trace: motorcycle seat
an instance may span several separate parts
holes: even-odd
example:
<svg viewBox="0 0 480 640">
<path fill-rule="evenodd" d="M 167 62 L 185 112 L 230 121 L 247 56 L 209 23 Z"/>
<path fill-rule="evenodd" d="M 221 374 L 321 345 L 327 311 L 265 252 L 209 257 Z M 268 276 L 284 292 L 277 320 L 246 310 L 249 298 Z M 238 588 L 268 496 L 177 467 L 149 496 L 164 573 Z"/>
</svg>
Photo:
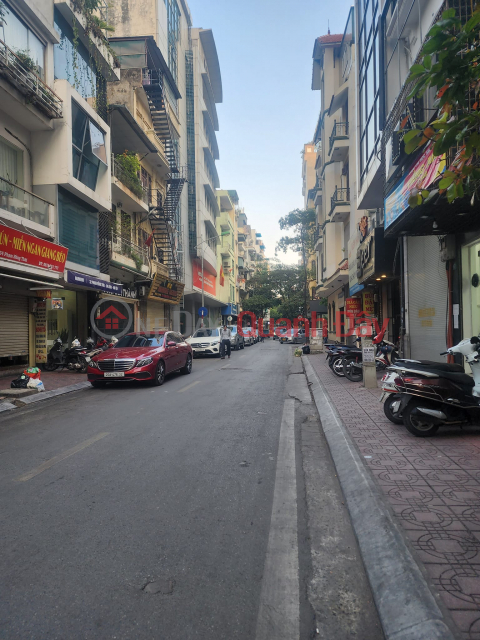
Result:
<svg viewBox="0 0 480 640">
<path fill-rule="evenodd" d="M 435 368 L 431 366 L 417 365 L 412 364 L 411 369 L 413 371 L 424 371 L 429 373 L 438 374 L 439 377 L 450 380 L 455 383 L 465 387 L 475 387 L 475 382 L 471 376 L 462 372 L 451 371 Z"/>
<path fill-rule="evenodd" d="M 418 361 L 403 359 L 397 360 L 395 364 L 400 366 L 405 363 L 409 366 L 414 367 L 418 369 L 422 367 L 429 369 L 434 369 L 438 371 L 456 373 L 464 373 L 465 371 L 463 367 L 459 364 L 455 364 L 443 363 L 425 360 Z"/>
</svg>

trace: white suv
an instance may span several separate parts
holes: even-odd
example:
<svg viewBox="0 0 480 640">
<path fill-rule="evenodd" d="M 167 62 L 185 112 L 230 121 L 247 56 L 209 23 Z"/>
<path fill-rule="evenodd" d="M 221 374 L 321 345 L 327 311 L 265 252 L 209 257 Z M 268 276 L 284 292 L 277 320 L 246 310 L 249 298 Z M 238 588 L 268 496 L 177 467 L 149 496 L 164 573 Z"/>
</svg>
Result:
<svg viewBox="0 0 480 640">
<path fill-rule="evenodd" d="M 219 357 L 220 355 L 220 329 L 203 328 L 198 330 L 190 337 L 186 341 L 192 348 L 194 357 L 201 355 L 213 355 Z"/>
</svg>

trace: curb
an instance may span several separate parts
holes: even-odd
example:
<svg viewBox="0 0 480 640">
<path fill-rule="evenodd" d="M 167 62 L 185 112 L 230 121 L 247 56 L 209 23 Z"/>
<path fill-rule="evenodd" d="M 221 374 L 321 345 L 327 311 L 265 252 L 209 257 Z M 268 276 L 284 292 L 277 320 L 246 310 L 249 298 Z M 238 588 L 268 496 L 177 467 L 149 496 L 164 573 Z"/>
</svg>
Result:
<svg viewBox="0 0 480 640">
<path fill-rule="evenodd" d="M 49 391 L 43 392 L 30 396 L 15 401 L 15 405 L 9 402 L 0 403 L 0 412 L 24 407 L 34 403 L 50 399 L 51 398 L 62 395 L 82 389 L 91 388 L 91 384 L 87 381 L 83 381 L 75 384 Z"/>
<path fill-rule="evenodd" d="M 393 519 L 379 492 L 355 447 L 345 426 L 308 359 L 302 356 L 307 378 L 320 418 L 323 431 L 329 446 L 350 515 L 385 636 L 387 640 L 417 640 L 421 638 L 432 640 L 454 640 L 455 636 L 445 622 L 444 617 L 421 571 L 406 545 L 402 533 Z"/>
</svg>

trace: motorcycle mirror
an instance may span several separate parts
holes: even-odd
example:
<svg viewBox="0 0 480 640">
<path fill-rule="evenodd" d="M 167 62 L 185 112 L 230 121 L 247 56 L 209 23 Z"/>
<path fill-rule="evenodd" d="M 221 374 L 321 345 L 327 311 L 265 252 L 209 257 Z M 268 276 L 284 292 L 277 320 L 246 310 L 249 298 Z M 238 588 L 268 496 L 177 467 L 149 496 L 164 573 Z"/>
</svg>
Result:
<svg viewBox="0 0 480 640">
<path fill-rule="evenodd" d="M 472 344 L 476 344 L 480 342 L 480 338 L 477 336 L 473 336 L 472 338 L 471 336 L 470 343 Z"/>
</svg>

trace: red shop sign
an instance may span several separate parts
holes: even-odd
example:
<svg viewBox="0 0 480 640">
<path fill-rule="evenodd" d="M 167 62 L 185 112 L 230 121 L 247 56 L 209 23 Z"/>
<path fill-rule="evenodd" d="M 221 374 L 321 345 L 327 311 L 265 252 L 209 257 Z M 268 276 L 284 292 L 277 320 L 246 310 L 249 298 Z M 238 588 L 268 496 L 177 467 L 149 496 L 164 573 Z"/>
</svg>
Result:
<svg viewBox="0 0 480 640">
<path fill-rule="evenodd" d="M 68 249 L 59 245 L 55 244 L 25 233 L 6 227 L 0 227 L 0 258 L 21 264 L 30 265 L 58 273 L 63 273 L 67 259 Z"/>
<path fill-rule="evenodd" d="M 204 269 L 203 273 L 204 285 L 204 291 L 210 294 L 216 295 L 216 278 Z M 203 288 L 202 287 L 202 274 L 201 263 L 197 260 L 192 260 L 193 270 L 193 285 L 199 289 Z"/>
</svg>

